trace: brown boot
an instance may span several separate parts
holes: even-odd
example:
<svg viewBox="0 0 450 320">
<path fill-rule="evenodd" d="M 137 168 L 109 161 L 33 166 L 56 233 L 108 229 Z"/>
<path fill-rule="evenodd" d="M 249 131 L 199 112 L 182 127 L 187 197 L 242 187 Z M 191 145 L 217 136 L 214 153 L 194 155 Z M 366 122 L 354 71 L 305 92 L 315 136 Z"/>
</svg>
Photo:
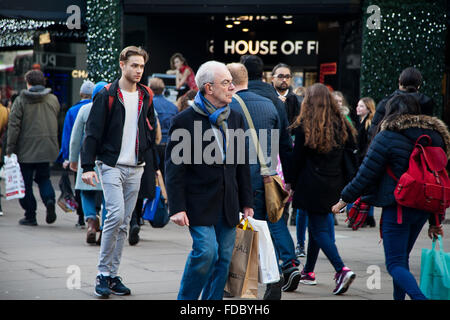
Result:
<svg viewBox="0 0 450 320">
<path fill-rule="evenodd" d="M 96 234 L 98 226 L 98 220 L 96 219 L 88 218 L 87 221 L 88 228 L 87 229 L 86 242 L 90 244 L 95 244 L 96 242 Z"/>
</svg>

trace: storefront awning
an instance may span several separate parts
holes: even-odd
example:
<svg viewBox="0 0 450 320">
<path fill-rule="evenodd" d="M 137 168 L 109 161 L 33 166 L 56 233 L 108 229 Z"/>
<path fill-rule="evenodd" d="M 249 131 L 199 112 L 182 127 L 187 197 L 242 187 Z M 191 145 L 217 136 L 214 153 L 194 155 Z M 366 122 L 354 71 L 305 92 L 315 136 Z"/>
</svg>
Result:
<svg viewBox="0 0 450 320">
<path fill-rule="evenodd" d="M 361 9 L 361 1 L 359 0 L 293 0 L 188 0 L 123 0 L 124 8 L 124 12 L 127 14 L 147 13 L 207 13 L 211 14 L 252 13 L 261 13 L 318 14 L 359 14 Z"/>
<path fill-rule="evenodd" d="M 56 1 L 52 0 L 41 0 L 37 1 L 21 0 L 2 0 L 0 8 L 0 18 L 32 19 L 39 20 L 45 20 L 64 21 L 71 15 L 67 12 L 67 8 L 72 5 L 77 5 L 80 9 L 82 17 L 86 14 L 86 0 L 60 0 Z"/>
</svg>

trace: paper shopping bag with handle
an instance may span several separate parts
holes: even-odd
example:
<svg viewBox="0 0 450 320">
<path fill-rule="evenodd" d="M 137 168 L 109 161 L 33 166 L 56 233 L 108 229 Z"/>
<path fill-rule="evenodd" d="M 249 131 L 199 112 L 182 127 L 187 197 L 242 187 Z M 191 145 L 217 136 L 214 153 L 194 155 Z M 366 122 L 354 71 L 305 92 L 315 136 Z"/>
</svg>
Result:
<svg viewBox="0 0 450 320">
<path fill-rule="evenodd" d="M 225 291 L 236 297 L 247 298 L 258 298 L 258 232 L 254 231 L 248 223 L 248 220 L 245 220 L 244 224 L 239 224 L 236 229 L 236 238 L 232 258 L 230 265 L 228 279 L 225 287 Z"/>
</svg>

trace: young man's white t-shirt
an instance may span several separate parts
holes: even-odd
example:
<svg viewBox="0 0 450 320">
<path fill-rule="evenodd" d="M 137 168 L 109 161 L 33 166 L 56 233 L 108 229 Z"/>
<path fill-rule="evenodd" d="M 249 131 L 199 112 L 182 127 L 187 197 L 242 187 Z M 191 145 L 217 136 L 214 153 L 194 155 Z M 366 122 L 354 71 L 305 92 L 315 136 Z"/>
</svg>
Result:
<svg viewBox="0 0 450 320">
<path fill-rule="evenodd" d="M 124 123 L 122 141 L 120 154 L 118 159 L 117 164 L 132 166 L 137 166 L 136 151 L 136 140 L 138 120 L 138 106 L 139 96 L 138 90 L 132 92 L 128 92 L 124 90 L 121 90 L 124 102 L 125 110 L 125 119 Z"/>
</svg>

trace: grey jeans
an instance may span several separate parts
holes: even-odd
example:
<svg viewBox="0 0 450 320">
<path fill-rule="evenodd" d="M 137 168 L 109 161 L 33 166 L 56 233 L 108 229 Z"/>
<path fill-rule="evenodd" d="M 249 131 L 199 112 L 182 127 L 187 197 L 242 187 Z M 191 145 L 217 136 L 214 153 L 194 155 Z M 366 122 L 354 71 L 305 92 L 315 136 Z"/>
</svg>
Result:
<svg viewBox="0 0 450 320">
<path fill-rule="evenodd" d="M 124 242 L 127 236 L 127 230 L 131 217 L 131 215 L 135 207 L 140 187 L 141 177 L 143 173 L 144 167 L 137 167 L 118 165 L 111 167 L 103 163 L 99 162 L 99 174 L 105 200 L 105 207 L 107 211 L 106 220 L 104 221 L 98 266 L 98 271 L 104 273 L 108 273 L 113 277 L 117 276 L 121 258 Z"/>
</svg>

